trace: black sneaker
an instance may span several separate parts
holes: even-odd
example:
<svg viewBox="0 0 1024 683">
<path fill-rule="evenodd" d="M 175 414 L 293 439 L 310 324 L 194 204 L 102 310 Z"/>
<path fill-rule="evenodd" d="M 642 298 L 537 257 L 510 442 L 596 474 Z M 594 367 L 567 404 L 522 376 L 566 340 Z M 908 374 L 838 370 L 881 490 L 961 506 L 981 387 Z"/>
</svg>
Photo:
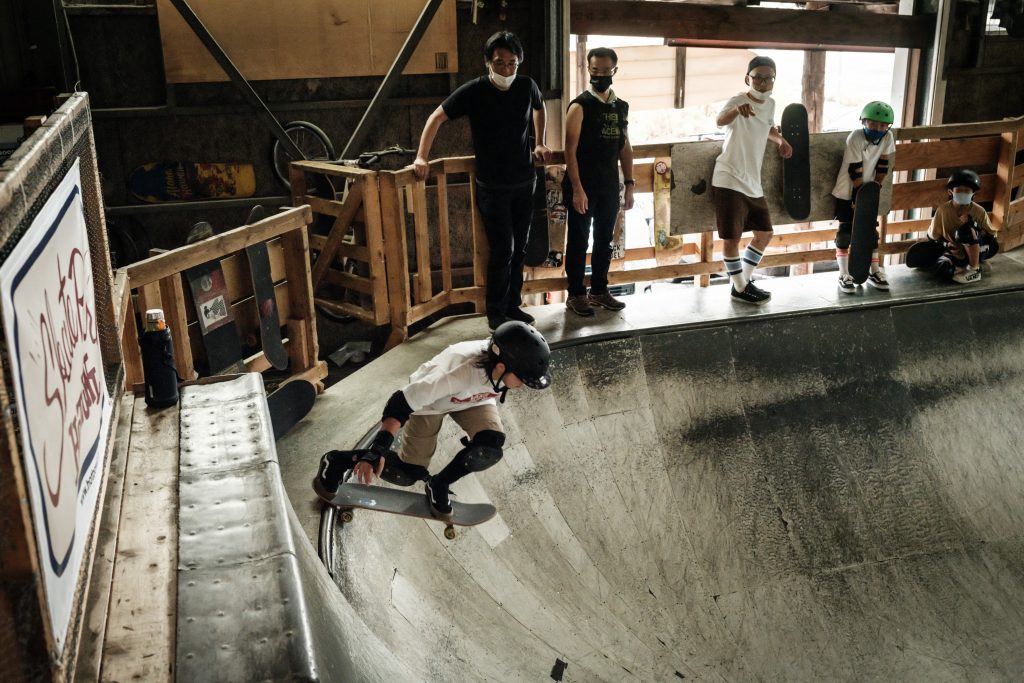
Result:
<svg viewBox="0 0 1024 683">
<path fill-rule="evenodd" d="M 317 475 L 313 481 L 313 488 L 318 495 L 325 499 L 333 498 L 337 491 L 338 487 L 344 480 L 347 472 L 352 468 L 351 454 L 343 451 L 330 451 L 321 456 Z"/>
<path fill-rule="evenodd" d="M 509 320 L 518 321 L 522 322 L 528 325 L 531 325 L 535 322 L 535 318 L 518 307 L 510 308 L 506 313 L 506 315 Z"/>
<path fill-rule="evenodd" d="M 752 282 L 749 282 L 742 292 L 738 291 L 733 287 L 731 293 L 733 299 L 756 305 L 762 305 L 770 300 L 771 294 L 755 286 Z"/>
<path fill-rule="evenodd" d="M 448 516 L 452 514 L 452 508 L 449 497 L 449 491 L 446 485 L 431 478 L 427 480 L 425 487 L 428 503 L 433 513 L 438 516 Z"/>
<path fill-rule="evenodd" d="M 498 327 L 502 324 L 509 321 L 509 318 L 503 315 L 498 315 L 488 314 L 487 317 L 488 325 L 488 329 L 492 332 Z"/>
</svg>

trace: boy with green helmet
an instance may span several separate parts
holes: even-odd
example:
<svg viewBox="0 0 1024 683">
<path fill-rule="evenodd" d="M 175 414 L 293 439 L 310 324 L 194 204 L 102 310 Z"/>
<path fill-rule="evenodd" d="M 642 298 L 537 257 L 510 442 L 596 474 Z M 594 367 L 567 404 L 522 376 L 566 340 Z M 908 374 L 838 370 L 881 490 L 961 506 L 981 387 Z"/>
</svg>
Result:
<svg viewBox="0 0 1024 683">
<path fill-rule="evenodd" d="M 836 201 L 836 219 L 839 223 L 836 239 L 836 257 L 840 272 L 839 289 L 846 293 L 854 293 L 857 287 L 848 269 L 848 261 L 856 194 L 865 181 L 875 181 L 882 185 L 889 170 L 890 157 L 895 151 L 894 137 L 890 129 L 894 121 L 894 112 L 891 106 L 882 101 L 873 101 L 864 106 L 861 113 L 862 129 L 850 133 L 847 139 L 843 159 L 832 194 Z M 868 282 L 878 289 L 888 290 L 889 286 L 876 249 L 872 253 Z"/>
</svg>

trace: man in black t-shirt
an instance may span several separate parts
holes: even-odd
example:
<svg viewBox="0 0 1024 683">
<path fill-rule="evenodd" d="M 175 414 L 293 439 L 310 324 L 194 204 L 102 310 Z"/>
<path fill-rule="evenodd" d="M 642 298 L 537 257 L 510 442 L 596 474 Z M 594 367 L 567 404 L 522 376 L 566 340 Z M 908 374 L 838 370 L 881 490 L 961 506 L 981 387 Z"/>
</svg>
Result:
<svg viewBox="0 0 1024 683">
<path fill-rule="evenodd" d="M 440 125 L 448 120 L 468 115 L 476 161 L 476 202 L 481 214 L 489 245 L 486 292 L 487 319 L 491 330 L 510 319 L 532 324 L 534 318 L 520 308 L 524 260 L 533 210 L 533 195 L 536 176 L 534 160 L 548 160 L 551 151 L 544 145 L 545 113 L 539 87 L 530 77 L 515 74 L 524 55 L 520 40 L 511 32 L 501 31 L 492 35 L 485 44 L 484 53 L 488 74 L 461 85 L 430 115 L 423 129 L 414 166 L 417 178 L 426 178 L 428 171 L 427 157 Z M 530 127 L 532 117 L 537 145 L 531 145 Z"/>
<path fill-rule="evenodd" d="M 587 61 L 591 86 L 571 102 L 566 115 L 566 172 L 563 182 L 564 203 L 569 208 L 566 252 L 564 261 L 568 284 L 567 308 L 580 316 L 594 316 L 594 305 L 616 311 L 624 308 L 626 304 L 609 294 L 607 277 L 611 259 L 613 232 L 619 209 L 619 182 L 618 167 L 621 163 L 625 186 L 625 209 L 633 206 L 633 155 L 627 132 L 628 104 L 617 97 L 610 87 L 617 68 L 617 55 L 611 48 L 596 48 L 589 51 Z M 586 255 L 592 221 L 594 231 L 590 294 L 584 284 Z"/>
</svg>

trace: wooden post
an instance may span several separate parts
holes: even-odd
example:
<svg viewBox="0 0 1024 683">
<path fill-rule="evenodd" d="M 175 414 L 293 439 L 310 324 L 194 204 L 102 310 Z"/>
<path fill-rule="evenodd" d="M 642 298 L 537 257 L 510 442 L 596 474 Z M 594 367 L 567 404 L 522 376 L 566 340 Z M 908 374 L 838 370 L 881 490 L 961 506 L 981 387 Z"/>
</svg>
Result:
<svg viewBox="0 0 1024 683">
<path fill-rule="evenodd" d="M 713 232 L 709 231 L 701 232 L 699 253 L 701 263 L 710 263 L 713 261 L 714 249 L 714 239 Z M 699 281 L 699 287 L 708 287 L 710 284 L 710 273 L 701 273 Z"/>
<path fill-rule="evenodd" d="M 823 121 L 824 97 L 824 79 L 826 63 L 826 52 L 821 50 L 805 50 L 802 78 L 802 102 L 808 113 L 808 133 L 821 133 Z M 813 269 L 813 264 L 807 263 L 791 265 L 791 275 L 798 275 L 809 274 Z M 807 6 L 807 10 L 816 10 L 821 7 L 821 3 L 810 2 Z M 799 225 L 798 230 L 809 230 L 813 228 L 812 223 L 808 222 Z"/>
<path fill-rule="evenodd" d="M 1015 183 L 1014 175 L 1016 154 L 1021 133 L 1021 127 L 1012 131 L 1001 133 L 1002 140 L 996 172 L 996 179 L 995 194 L 993 204 L 993 221 L 995 229 L 1001 229 L 1007 226 L 1010 216 L 1012 193 Z"/>
<path fill-rule="evenodd" d="M 482 290 L 486 289 L 486 274 L 489 252 L 489 247 L 482 223 L 482 218 L 477 207 L 477 200 L 475 180 L 475 173 L 470 173 L 471 206 L 472 226 L 474 286 Z M 478 299 L 475 305 L 475 312 L 480 313 L 485 310 L 486 304 L 484 300 Z"/>
<path fill-rule="evenodd" d="M 582 92 L 587 89 L 589 82 L 589 74 L 588 65 L 586 57 L 587 51 L 587 35 L 577 35 L 576 58 L 576 88 L 577 92 Z"/>
<path fill-rule="evenodd" d="M 429 237 L 429 223 L 426 202 L 426 195 L 425 180 L 416 180 L 412 186 L 413 229 L 417 267 L 416 268 L 416 298 L 418 303 L 428 302 L 432 296 L 432 286 Z"/>
<path fill-rule="evenodd" d="M 308 247 L 307 226 L 286 232 L 281 237 L 287 280 L 289 303 L 289 330 L 290 342 L 288 346 L 290 361 L 290 372 L 295 373 L 317 366 L 319 352 L 316 331 Z M 295 335 L 293 330 L 297 327 L 302 331 L 301 335 Z"/>
<path fill-rule="evenodd" d="M 441 259 L 442 290 L 449 293 L 452 288 L 452 272 L 449 233 L 448 203 L 447 192 L 447 181 L 446 174 L 442 171 L 437 177 L 437 198 L 438 220 L 439 243 Z"/>
<path fill-rule="evenodd" d="M 159 280 L 159 288 L 166 321 L 171 331 L 176 367 L 178 375 L 184 381 L 193 380 L 196 376 L 188 333 L 187 314 L 181 274 L 174 274 Z"/>
<path fill-rule="evenodd" d="M 379 188 L 380 174 L 376 173 L 371 177 L 367 177 L 363 184 L 363 210 L 366 235 L 366 246 L 369 256 L 369 274 L 372 284 L 372 299 L 374 322 L 377 326 L 385 324 L 391 319 L 388 303 L 388 290 L 382 219 L 381 193 Z"/>
<path fill-rule="evenodd" d="M 363 190 L 365 181 L 361 179 L 352 185 L 329 232 L 326 243 L 320 252 L 312 269 L 312 287 L 314 292 L 321 283 L 337 253 L 340 246 L 344 241 L 349 228 L 355 217 L 363 201 Z"/>
<path fill-rule="evenodd" d="M 408 335 L 409 303 L 408 259 L 404 223 L 394 173 L 381 173 L 379 177 L 382 225 L 384 233 L 384 250 L 387 263 L 388 301 L 392 331 L 384 348 L 389 349 L 402 342 Z"/>
<path fill-rule="evenodd" d="M 674 104 L 675 108 L 680 109 L 685 106 L 685 87 L 686 65 L 686 46 L 675 47 L 675 93 Z"/>
</svg>

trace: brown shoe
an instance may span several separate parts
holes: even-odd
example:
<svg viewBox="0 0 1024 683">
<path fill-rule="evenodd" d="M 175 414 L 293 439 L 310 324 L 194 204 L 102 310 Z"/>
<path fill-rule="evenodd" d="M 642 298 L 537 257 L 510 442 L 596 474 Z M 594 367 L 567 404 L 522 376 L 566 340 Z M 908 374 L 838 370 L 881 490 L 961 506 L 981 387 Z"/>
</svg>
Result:
<svg viewBox="0 0 1024 683">
<path fill-rule="evenodd" d="M 589 302 L 592 306 L 599 306 L 608 310 L 617 311 L 624 309 L 626 305 L 623 301 L 615 299 L 610 293 L 606 292 L 602 294 L 590 294 L 588 298 Z"/>
<path fill-rule="evenodd" d="M 595 314 L 594 310 L 591 306 L 587 295 L 571 296 L 566 300 L 566 308 L 582 317 L 589 317 Z"/>
</svg>

